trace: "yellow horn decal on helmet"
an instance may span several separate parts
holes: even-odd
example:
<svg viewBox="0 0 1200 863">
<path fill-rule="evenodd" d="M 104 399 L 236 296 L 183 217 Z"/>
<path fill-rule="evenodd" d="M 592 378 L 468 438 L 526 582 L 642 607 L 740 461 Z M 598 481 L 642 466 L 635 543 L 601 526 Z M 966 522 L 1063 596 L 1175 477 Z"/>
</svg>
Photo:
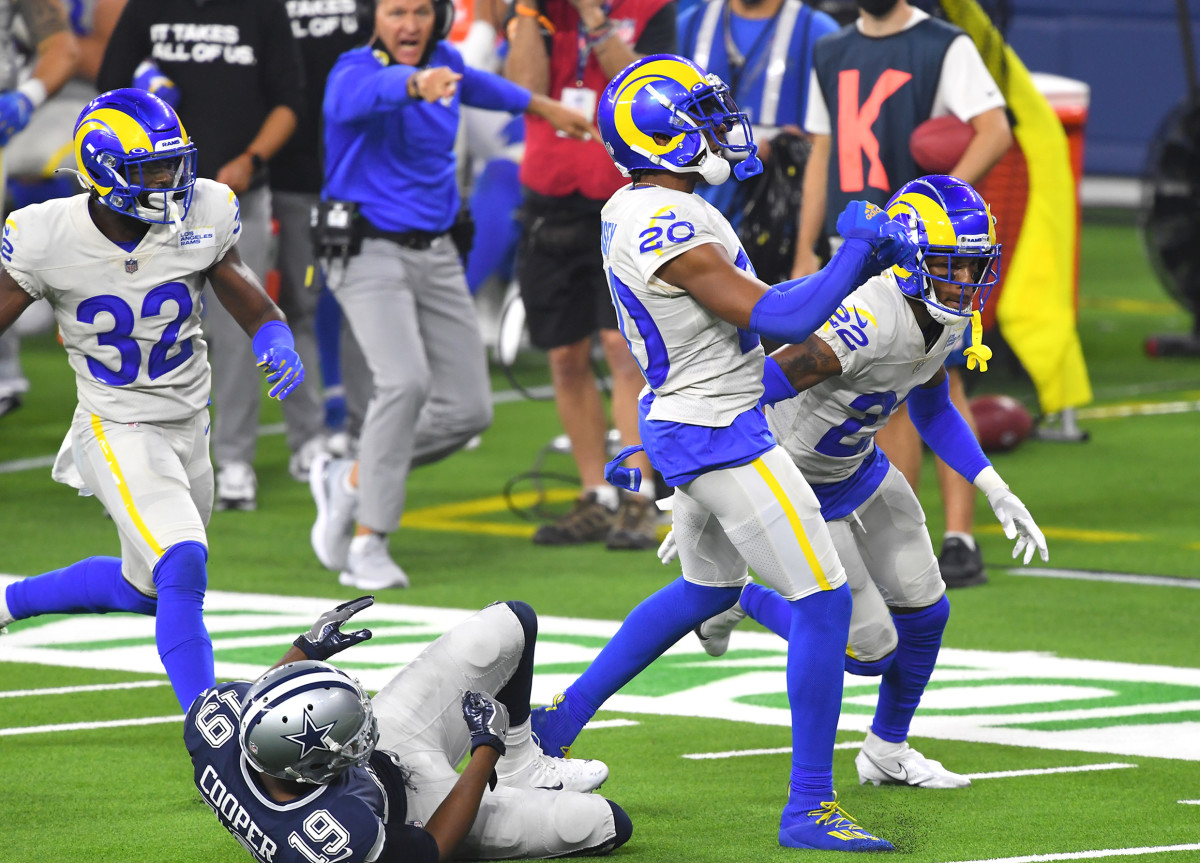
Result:
<svg viewBox="0 0 1200 863">
<path fill-rule="evenodd" d="M 112 190 L 113 186 L 102 186 L 96 183 L 90 172 L 86 170 L 81 149 L 84 138 L 90 131 L 107 128 L 104 124 L 93 121 L 87 121 L 79 125 L 75 135 L 74 148 L 77 167 L 88 183 L 93 188 L 102 196 L 109 194 Z"/>
<path fill-rule="evenodd" d="M 136 149 L 140 149 L 148 153 L 153 151 L 153 144 L 145 131 L 139 123 L 131 117 L 121 111 L 111 108 L 100 108 L 89 114 L 83 121 L 96 121 L 108 127 L 119 139 L 126 154 Z"/>
<path fill-rule="evenodd" d="M 633 97 L 645 88 L 659 81 L 668 80 L 678 82 L 690 91 L 696 84 L 703 84 L 701 77 L 692 67 L 677 60 L 664 59 L 654 61 L 638 68 L 634 76 L 625 81 L 616 95 L 613 115 L 615 128 L 622 141 L 632 147 L 636 147 L 654 155 L 663 155 L 675 149 L 679 144 L 682 134 L 674 136 L 665 144 L 660 145 L 649 135 L 637 127 L 632 118 Z"/>
<path fill-rule="evenodd" d="M 946 212 L 933 200 L 923 195 L 911 192 L 900 196 L 889 211 L 889 215 L 895 215 L 896 205 L 902 203 L 907 205 L 920 217 L 930 244 L 940 246 L 957 247 L 958 240 L 956 232 Z"/>
<path fill-rule="evenodd" d="M 981 373 L 986 372 L 988 362 L 992 356 L 992 350 L 982 343 L 982 327 L 980 311 L 976 310 L 972 313 L 970 325 L 972 344 L 964 350 L 968 369 L 972 370 L 978 367 Z"/>
<path fill-rule="evenodd" d="M 989 229 L 988 235 L 990 244 L 995 245 L 997 240 L 996 231 L 996 219 L 991 210 L 990 205 L 985 202 L 985 208 L 987 216 Z"/>
</svg>

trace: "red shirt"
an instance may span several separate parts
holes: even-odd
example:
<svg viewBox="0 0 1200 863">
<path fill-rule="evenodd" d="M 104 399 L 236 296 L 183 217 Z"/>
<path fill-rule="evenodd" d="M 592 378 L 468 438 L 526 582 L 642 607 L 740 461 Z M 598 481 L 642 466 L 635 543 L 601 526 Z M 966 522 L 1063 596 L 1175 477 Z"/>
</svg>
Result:
<svg viewBox="0 0 1200 863">
<path fill-rule="evenodd" d="M 521 184 L 544 196 L 561 197 L 576 193 L 598 201 L 607 200 L 625 181 L 599 140 L 585 141 L 559 136 L 551 125 L 540 117 L 526 114 L 526 147 L 520 171 Z M 578 74 L 581 44 L 580 19 L 574 7 L 566 0 L 547 0 L 546 14 L 555 27 L 550 56 L 549 97 L 561 100 L 563 87 L 580 87 Z M 618 31 L 615 36 L 632 48 L 651 19 L 670 0 L 615 0 L 608 16 Z M 582 86 L 593 91 L 597 102 L 609 80 L 595 57 L 588 52 L 583 68 Z"/>
</svg>

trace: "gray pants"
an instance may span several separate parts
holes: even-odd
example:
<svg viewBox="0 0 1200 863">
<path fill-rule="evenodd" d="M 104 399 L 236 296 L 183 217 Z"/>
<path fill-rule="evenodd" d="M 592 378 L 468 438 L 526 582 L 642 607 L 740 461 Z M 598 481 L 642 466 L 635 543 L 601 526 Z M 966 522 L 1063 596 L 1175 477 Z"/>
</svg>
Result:
<svg viewBox="0 0 1200 863">
<path fill-rule="evenodd" d="M 255 455 L 263 377 L 257 367 L 250 339 L 214 296 L 207 296 L 205 329 L 212 369 L 212 396 L 215 407 L 213 435 L 213 458 L 218 467 L 236 461 L 252 463 Z M 242 259 L 261 281 L 270 267 L 272 193 L 264 186 L 239 196 L 242 228 L 237 247 Z M 288 250 L 281 235 L 280 249 L 288 264 L 299 267 L 299 284 L 283 280 L 281 302 L 295 336 L 298 352 L 308 371 L 318 368 L 312 324 L 313 298 L 302 299 L 305 266 L 309 262 L 292 260 L 300 255 L 293 240 Z M 323 423 L 323 411 L 314 386 L 306 382 L 296 389 L 282 405 L 288 429 L 288 444 L 294 450 L 320 431 Z"/>
<path fill-rule="evenodd" d="M 441 236 L 426 250 L 410 250 L 388 240 L 364 239 L 361 253 L 350 260 L 343 279 L 331 286 L 372 374 L 374 388 L 363 425 L 359 455 L 359 523 L 376 531 L 391 532 L 397 528 L 404 509 L 406 480 L 410 467 L 435 461 L 455 451 L 491 423 L 492 413 L 485 352 L 458 253 L 448 236 Z"/>
</svg>

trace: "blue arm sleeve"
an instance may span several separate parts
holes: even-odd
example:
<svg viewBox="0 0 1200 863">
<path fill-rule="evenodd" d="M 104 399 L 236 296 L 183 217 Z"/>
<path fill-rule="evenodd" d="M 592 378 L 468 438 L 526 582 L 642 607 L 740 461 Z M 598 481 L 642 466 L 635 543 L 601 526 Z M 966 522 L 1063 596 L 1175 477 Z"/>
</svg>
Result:
<svg viewBox="0 0 1200 863">
<path fill-rule="evenodd" d="M 801 343 L 831 316 L 845 297 L 869 278 L 869 266 L 873 252 L 871 244 L 866 240 L 850 239 L 843 244 L 823 269 L 809 276 L 772 286 L 756 303 L 752 311 L 749 330 L 777 341 L 788 343 Z"/>
<path fill-rule="evenodd" d="M 950 400 L 948 380 L 935 387 L 918 387 L 908 397 L 909 413 L 914 425 L 921 437 L 942 460 L 958 473 L 973 482 L 980 471 L 991 464 L 984 454 L 968 424 Z"/>
<path fill-rule="evenodd" d="M 383 68 L 368 56 L 363 63 L 356 58 L 339 62 L 331 72 L 327 81 L 323 111 L 327 120 L 337 122 L 350 122 L 384 111 L 391 110 L 413 100 L 407 95 L 408 78 L 417 71 L 414 67 L 399 64 Z"/>
<path fill-rule="evenodd" d="M 256 357 L 260 357 L 270 348 L 280 346 L 295 349 L 294 336 L 288 325 L 284 321 L 272 320 L 262 325 L 255 333 L 252 340 L 252 349 Z"/>
<path fill-rule="evenodd" d="M 763 378 L 764 392 L 758 403 L 762 406 L 769 406 L 796 396 L 798 392 L 789 380 L 779 364 L 773 357 L 767 356 L 765 360 Z"/>
<path fill-rule="evenodd" d="M 463 71 L 463 78 L 460 82 L 462 103 L 473 107 L 519 114 L 526 110 L 531 100 L 531 92 L 497 75 L 467 66 Z"/>
</svg>

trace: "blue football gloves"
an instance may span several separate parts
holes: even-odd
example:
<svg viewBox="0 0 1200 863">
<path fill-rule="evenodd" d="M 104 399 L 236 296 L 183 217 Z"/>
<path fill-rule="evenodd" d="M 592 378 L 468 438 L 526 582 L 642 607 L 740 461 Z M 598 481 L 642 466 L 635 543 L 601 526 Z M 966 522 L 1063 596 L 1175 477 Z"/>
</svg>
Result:
<svg viewBox="0 0 1200 863">
<path fill-rule="evenodd" d="M 504 739 L 508 729 L 508 712 L 504 705 L 496 701 L 485 692 L 465 692 L 461 699 L 462 712 L 470 734 L 470 749 L 472 753 L 481 745 L 486 745 L 496 750 L 500 755 L 504 755 L 506 750 Z"/>
<path fill-rule="evenodd" d="M 905 225 L 888 217 L 886 213 L 876 205 L 865 201 L 851 201 L 837 219 L 837 229 L 840 235 L 847 240 L 860 239 L 868 241 L 872 245 L 874 269 L 881 271 L 895 265 L 914 261 L 919 250 L 910 237 Z"/>
<path fill-rule="evenodd" d="M 15 90 L 0 94 L 0 147 L 6 146 L 11 138 L 27 126 L 34 110 L 34 105 L 28 96 L 20 91 Z"/>
<path fill-rule="evenodd" d="M 845 239 L 863 239 L 874 242 L 880 239 L 883 226 L 890 220 L 887 214 L 878 206 L 866 201 L 851 201 L 839 216 L 836 225 L 838 233 Z"/>
<path fill-rule="evenodd" d="M 345 623 L 356 613 L 372 605 L 374 601 L 373 596 L 364 596 L 339 605 L 335 608 L 322 614 L 307 632 L 298 637 L 293 643 L 309 659 L 325 661 L 337 653 L 372 637 L 372 632 L 367 629 L 346 633 L 341 632 L 341 626 Z"/>
<path fill-rule="evenodd" d="M 162 73 L 161 69 L 152 60 L 144 60 L 135 70 L 132 87 L 144 90 L 161 99 L 173 108 L 177 109 L 181 96 L 179 89 L 173 81 Z"/>
<path fill-rule="evenodd" d="M 267 394 L 271 397 L 282 401 L 304 380 L 305 374 L 303 364 L 294 348 L 294 337 L 289 327 L 282 321 L 267 321 L 254 335 L 252 345 L 259 366 L 267 376 L 267 381 L 273 385 Z"/>
</svg>

